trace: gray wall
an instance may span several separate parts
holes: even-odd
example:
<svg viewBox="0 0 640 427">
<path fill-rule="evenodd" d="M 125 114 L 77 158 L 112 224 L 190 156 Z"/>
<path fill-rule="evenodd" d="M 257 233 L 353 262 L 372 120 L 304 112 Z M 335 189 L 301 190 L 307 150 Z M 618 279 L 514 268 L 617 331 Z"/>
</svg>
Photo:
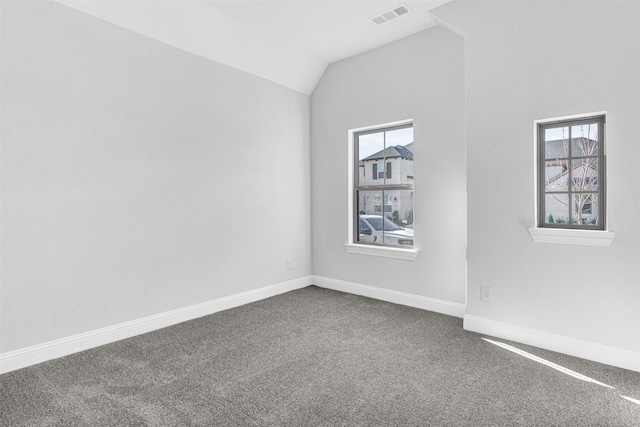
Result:
<svg viewBox="0 0 640 427">
<path fill-rule="evenodd" d="M 465 189 L 464 102 L 464 48 L 463 39 L 442 28 L 433 28 L 402 40 L 330 65 L 312 95 L 312 210 L 314 274 L 337 279 L 459 303 L 465 303 L 465 228 L 466 222 Z M 386 123 L 414 118 L 415 160 L 415 239 L 419 254 L 414 262 L 346 253 L 344 246 L 349 232 L 347 228 L 349 191 L 347 187 L 348 171 L 348 150 L 347 135 L 349 129 Z"/>
<path fill-rule="evenodd" d="M 640 150 L 640 2 L 472 2 L 449 3 L 436 11 L 434 16 L 465 34 L 466 56 L 468 175 L 468 314 L 488 319 L 637 352 L 640 348 L 640 231 L 639 222 Z M 610 248 L 534 243 L 526 230 L 534 225 L 533 120 L 607 110 L 608 221 L 616 236 Z M 493 286 L 494 303 L 480 302 L 481 285 Z"/>
<path fill-rule="evenodd" d="M 1 352 L 5 352 L 311 274 L 309 170 L 309 97 L 253 76 L 159 43 L 55 3 L 2 1 L 2 245 Z M 294 258 L 294 269 L 286 270 L 287 257 Z"/>
</svg>

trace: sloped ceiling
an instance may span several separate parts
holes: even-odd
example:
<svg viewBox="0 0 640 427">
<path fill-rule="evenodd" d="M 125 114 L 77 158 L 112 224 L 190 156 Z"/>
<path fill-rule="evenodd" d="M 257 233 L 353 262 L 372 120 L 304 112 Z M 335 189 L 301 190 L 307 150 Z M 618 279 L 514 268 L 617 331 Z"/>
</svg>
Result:
<svg viewBox="0 0 640 427">
<path fill-rule="evenodd" d="M 354 1 L 350 0 L 233 0 L 229 1 L 207 0 L 124 0 L 118 1 L 96 0 L 57 0 L 58 2 L 135 32 L 184 50 L 250 73 L 306 94 L 311 94 L 327 66 L 331 63 L 411 35 L 436 25 L 427 12 L 449 0 L 388 1 L 384 0 Z M 394 8 L 404 2 L 412 12 L 379 26 L 368 19 Z"/>
</svg>

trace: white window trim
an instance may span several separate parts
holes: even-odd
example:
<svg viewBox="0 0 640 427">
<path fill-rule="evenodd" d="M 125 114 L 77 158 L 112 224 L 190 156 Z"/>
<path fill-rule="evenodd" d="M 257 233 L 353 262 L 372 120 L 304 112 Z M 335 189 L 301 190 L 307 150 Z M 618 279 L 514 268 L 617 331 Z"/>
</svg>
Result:
<svg viewBox="0 0 640 427">
<path fill-rule="evenodd" d="M 371 245 L 348 243 L 345 246 L 346 251 L 351 254 L 355 254 L 366 255 L 413 261 L 417 258 L 417 249 L 406 249 L 390 247 L 380 247 Z"/>
<path fill-rule="evenodd" d="M 615 236 L 614 232 L 604 230 L 587 230 L 565 229 L 555 229 L 535 227 L 536 228 L 529 228 L 529 232 L 534 242 L 539 243 L 567 244 L 589 246 L 610 246 Z"/>
<path fill-rule="evenodd" d="M 414 124 L 414 119 L 405 120 L 378 125 L 352 129 L 348 130 L 348 153 L 347 157 L 348 161 L 347 198 L 348 214 L 348 233 L 345 248 L 348 253 L 412 261 L 416 259 L 418 251 L 415 246 L 411 249 L 375 246 L 371 245 L 357 244 L 353 242 L 353 220 L 354 216 L 353 195 L 353 190 L 354 184 L 353 180 L 354 174 L 354 154 L 355 134 L 364 131 L 380 129 L 408 124 Z"/>
<path fill-rule="evenodd" d="M 564 244 L 588 246 L 610 246 L 616 234 L 608 229 L 608 210 L 609 203 L 606 203 L 605 208 L 607 212 L 605 216 L 605 230 L 590 230 L 570 229 L 548 228 L 538 227 L 538 182 L 538 125 L 551 122 L 579 119 L 597 116 L 607 116 L 607 111 L 596 112 L 537 120 L 533 121 L 533 147 L 534 153 L 533 160 L 534 179 L 533 184 L 534 206 L 534 227 L 528 229 L 530 235 L 534 242 L 539 243 Z M 605 138 L 604 153 L 606 155 L 607 142 Z M 609 194 L 607 187 L 605 189 L 606 194 Z M 605 180 L 605 186 L 609 181 Z"/>
</svg>

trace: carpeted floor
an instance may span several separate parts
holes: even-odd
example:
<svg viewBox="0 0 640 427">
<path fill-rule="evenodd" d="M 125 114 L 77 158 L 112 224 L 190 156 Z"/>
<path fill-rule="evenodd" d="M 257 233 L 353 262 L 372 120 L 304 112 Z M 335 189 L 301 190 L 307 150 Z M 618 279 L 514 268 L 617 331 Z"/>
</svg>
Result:
<svg viewBox="0 0 640 427">
<path fill-rule="evenodd" d="M 640 426 L 640 405 L 620 396 L 640 400 L 640 374 L 515 343 L 506 343 L 591 378 L 611 387 L 578 379 L 482 339 L 481 335 L 463 331 L 461 319 L 319 288 L 313 286 L 0 376 L 0 426 L 435 426 Z"/>
</svg>

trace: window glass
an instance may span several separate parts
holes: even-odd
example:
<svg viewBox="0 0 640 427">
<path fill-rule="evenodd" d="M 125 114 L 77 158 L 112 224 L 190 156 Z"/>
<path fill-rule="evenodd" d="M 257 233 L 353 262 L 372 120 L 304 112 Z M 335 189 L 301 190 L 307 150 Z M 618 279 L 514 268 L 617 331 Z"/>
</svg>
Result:
<svg viewBox="0 0 640 427">
<path fill-rule="evenodd" d="M 359 176 L 359 179 L 356 185 L 360 186 L 377 184 L 379 163 L 379 153 L 383 152 L 384 148 L 384 132 L 377 132 L 375 133 L 368 133 L 360 135 L 357 139 L 357 147 L 358 153 L 359 169 L 367 170 L 371 170 L 372 174 L 368 175 L 364 173 Z"/>
<path fill-rule="evenodd" d="M 539 209 L 539 227 L 598 229 L 604 229 L 604 155 L 604 115 L 578 120 L 571 120 L 539 125 L 539 150 L 540 154 L 538 191 Z"/>
<path fill-rule="evenodd" d="M 411 124 L 394 127 L 361 132 L 354 135 L 355 151 L 358 171 L 354 188 L 354 195 L 357 220 L 353 222 L 359 226 L 354 232 L 354 242 L 366 244 L 397 246 L 413 246 L 413 128 Z"/>
</svg>

